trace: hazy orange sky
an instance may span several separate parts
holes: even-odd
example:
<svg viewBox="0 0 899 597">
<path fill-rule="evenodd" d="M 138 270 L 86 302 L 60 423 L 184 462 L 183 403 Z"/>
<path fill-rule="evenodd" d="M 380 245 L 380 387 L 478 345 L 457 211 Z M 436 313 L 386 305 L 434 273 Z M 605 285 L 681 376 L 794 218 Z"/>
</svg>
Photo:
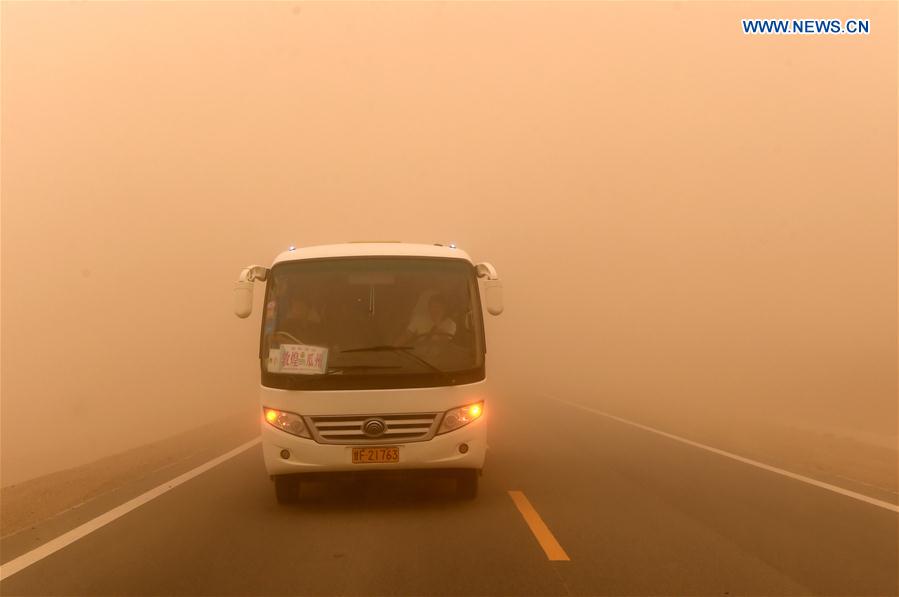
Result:
<svg viewBox="0 0 899 597">
<path fill-rule="evenodd" d="M 697 414 L 708 406 L 896 434 L 897 16 L 895 3 L 336 3 L 42 3 L 2 3 L 2 485 L 86 461 L 257 405 L 259 314 L 244 322 L 231 314 L 231 285 L 243 265 L 268 262 L 290 244 L 305 245 L 359 239 L 454 241 L 479 260 L 493 260 L 505 280 L 506 314 L 489 322 L 490 376 L 498 384 L 523 381 L 604 404 L 680 405 Z M 871 18 L 870 36 L 743 36 L 741 17 Z"/>
</svg>

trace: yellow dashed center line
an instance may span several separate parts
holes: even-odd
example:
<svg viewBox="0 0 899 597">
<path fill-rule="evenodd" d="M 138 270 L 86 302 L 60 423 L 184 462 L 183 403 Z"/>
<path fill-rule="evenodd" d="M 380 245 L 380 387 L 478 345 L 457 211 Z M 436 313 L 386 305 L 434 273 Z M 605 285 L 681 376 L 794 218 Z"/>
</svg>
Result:
<svg viewBox="0 0 899 597">
<path fill-rule="evenodd" d="M 558 542 L 543 520 L 522 491 L 509 490 L 508 493 L 550 561 L 569 561 L 570 559 L 565 551 Z"/>
</svg>

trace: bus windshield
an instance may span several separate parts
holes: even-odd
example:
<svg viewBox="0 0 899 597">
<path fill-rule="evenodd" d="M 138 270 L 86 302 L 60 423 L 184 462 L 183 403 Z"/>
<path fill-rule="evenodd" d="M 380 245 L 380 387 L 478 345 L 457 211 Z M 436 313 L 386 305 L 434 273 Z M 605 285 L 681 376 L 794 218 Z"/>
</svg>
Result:
<svg viewBox="0 0 899 597">
<path fill-rule="evenodd" d="M 483 371 L 484 353 L 483 329 L 475 270 L 470 262 L 460 259 L 403 257 L 354 257 L 290 261 L 273 266 L 267 289 L 260 352 L 264 385 L 289 388 L 408 387 L 426 385 L 448 385 L 471 382 L 471 372 Z"/>
</svg>

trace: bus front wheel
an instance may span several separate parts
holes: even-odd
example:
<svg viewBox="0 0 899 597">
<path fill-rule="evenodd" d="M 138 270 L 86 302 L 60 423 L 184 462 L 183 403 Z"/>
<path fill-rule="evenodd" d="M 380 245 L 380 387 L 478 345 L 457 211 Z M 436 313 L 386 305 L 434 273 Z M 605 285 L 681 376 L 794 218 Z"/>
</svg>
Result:
<svg viewBox="0 0 899 597">
<path fill-rule="evenodd" d="M 280 475 L 274 477 L 275 491 L 276 497 L 279 504 L 288 504 L 296 502 L 299 498 L 300 486 L 299 479 L 290 475 Z"/>
<path fill-rule="evenodd" d="M 456 494 L 460 499 L 471 500 L 476 498 L 478 492 L 479 470 L 475 469 L 464 469 L 457 472 L 456 483 Z"/>
</svg>

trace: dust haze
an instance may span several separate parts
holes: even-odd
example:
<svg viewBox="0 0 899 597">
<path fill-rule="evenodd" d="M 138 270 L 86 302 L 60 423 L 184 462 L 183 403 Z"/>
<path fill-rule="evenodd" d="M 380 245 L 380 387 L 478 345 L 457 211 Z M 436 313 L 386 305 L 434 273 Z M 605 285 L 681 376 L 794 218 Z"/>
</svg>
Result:
<svg viewBox="0 0 899 597">
<path fill-rule="evenodd" d="M 720 428 L 738 434 L 743 421 L 764 421 L 896 446 L 897 58 L 895 28 L 873 26 L 870 37 L 744 36 L 738 32 L 741 17 L 786 16 L 782 6 L 711 3 L 383 3 L 2 3 L 2 482 L 4 486 L 85 462 L 257 407 L 259 308 L 248 322 L 233 317 L 231 288 L 242 266 L 267 263 L 288 246 L 370 239 L 455 242 L 478 260 L 492 260 L 504 280 L 506 313 L 488 321 L 488 375 L 508 403 L 548 394 L 673 428 Z M 896 4 L 828 5 L 828 16 L 896 23 Z"/>
</svg>

